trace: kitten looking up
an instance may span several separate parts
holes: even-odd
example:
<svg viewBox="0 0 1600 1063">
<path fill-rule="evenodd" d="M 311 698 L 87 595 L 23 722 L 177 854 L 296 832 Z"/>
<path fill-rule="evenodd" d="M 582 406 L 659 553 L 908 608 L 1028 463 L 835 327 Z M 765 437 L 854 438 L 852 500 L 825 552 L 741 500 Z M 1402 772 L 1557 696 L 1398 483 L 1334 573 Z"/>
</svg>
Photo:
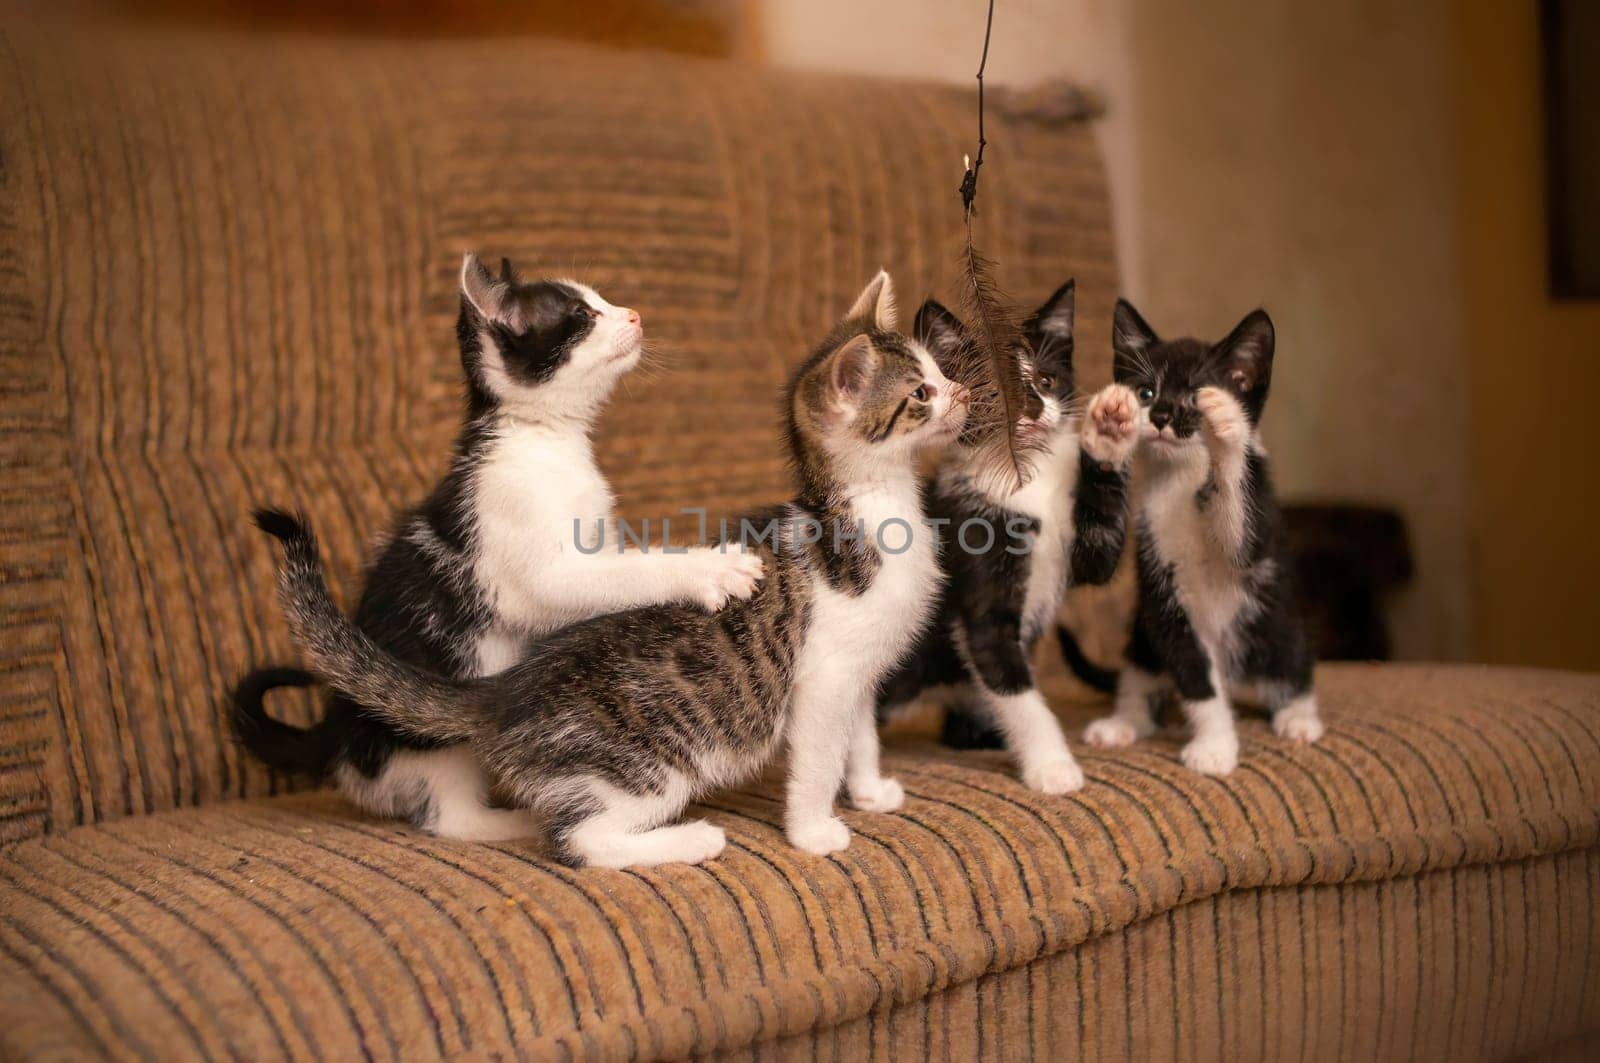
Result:
<svg viewBox="0 0 1600 1063">
<path fill-rule="evenodd" d="M 949 691 L 943 740 L 964 747 L 1005 744 L 1029 787 L 1052 794 L 1077 790 L 1085 781 L 1056 719 L 1035 684 L 1030 655 L 1040 635 L 1049 628 L 1069 584 L 1104 583 L 1115 570 L 1125 542 L 1127 480 L 1134 441 L 1136 403 L 1126 389 L 1114 385 L 1093 397 L 1082 423 L 1068 411 L 1076 390 L 1072 363 L 1075 287 L 1071 280 L 1050 297 L 1026 323 L 1025 393 L 1032 400 L 1017 430 L 1027 441 L 1032 476 L 1016 490 L 982 475 L 981 441 L 963 436 L 945 457 L 931 493 L 929 514 L 943 525 L 942 565 L 949 574 L 938 617 L 915 650 L 881 686 L 878 705 L 885 716 L 932 690 Z M 918 312 L 917 333 L 938 357 L 949 358 L 966 342 L 964 325 L 932 299 Z"/>
<path fill-rule="evenodd" d="M 257 522 L 286 546 L 278 586 L 293 632 L 321 678 L 397 725 L 440 741 L 467 742 L 495 781 L 546 824 L 556 857 L 570 864 L 620 867 L 706 860 L 722 851 L 724 832 L 706 822 L 675 822 L 697 795 L 759 773 L 786 739 L 789 755 L 785 829 L 791 844 L 819 855 L 846 847 L 850 833 L 832 808 L 849 766 L 852 799 L 861 807 L 888 812 L 904 798 L 898 784 L 879 775 L 872 698 L 877 681 L 905 653 L 928 619 L 939 582 L 935 548 L 925 529 L 915 463 L 921 452 L 953 439 L 966 419 L 967 397 L 920 344 L 896 332 L 889 276 L 880 272 L 842 321 L 794 375 L 787 397 L 788 435 L 799 490 L 791 503 L 747 520 L 739 538 L 765 562 L 766 577 L 754 594 L 712 615 L 684 604 L 647 606 L 578 623 L 530 646 L 526 656 L 508 670 L 485 678 L 459 680 L 406 662 L 386 651 L 340 613 L 329 596 L 313 539 L 300 520 L 278 511 L 260 511 Z"/>
<path fill-rule="evenodd" d="M 466 414 L 448 470 L 427 498 L 396 516 L 384 543 L 366 570 L 354 622 L 373 643 L 401 660 L 456 679 L 492 674 L 514 662 L 526 641 L 596 614 L 661 602 L 691 602 L 713 611 L 732 597 L 749 596 L 762 573 L 760 559 L 703 549 L 680 554 L 599 551 L 590 555 L 573 548 L 575 520 L 586 530 L 612 518 L 613 496 L 595 461 L 590 439 L 595 420 L 619 378 L 639 363 L 643 327 L 637 312 L 612 305 L 589 287 L 563 279 L 523 282 L 504 259 L 498 279 L 470 254 L 463 261 L 457 334 L 466 386 Z M 468 747 L 401 731 L 340 692 L 328 696 L 324 718 L 308 729 L 296 728 L 267 716 L 262 698 L 272 687 L 310 685 L 313 677 L 297 669 L 264 669 L 247 674 L 234 693 L 233 725 L 245 747 L 276 770 L 335 778 L 350 800 L 375 815 L 403 818 L 429 833 L 471 841 L 527 836 L 534 828 L 526 813 L 488 807 L 486 781 Z"/>
<path fill-rule="evenodd" d="M 1324 732 L 1312 690 L 1312 658 L 1293 604 L 1292 572 L 1282 522 L 1257 429 L 1270 382 L 1276 336 L 1265 311 L 1253 311 L 1216 345 L 1190 339 L 1162 341 L 1126 300 L 1117 302 L 1113 332 L 1116 380 L 1134 391 L 1140 405 L 1134 503 L 1138 532 L 1138 603 L 1127 664 L 1118 679 L 1114 712 L 1087 728 L 1085 740 L 1102 747 L 1124 746 L 1154 731 L 1152 699 L 1175 687 L 1194 733 L 1181 758 L 1191 770 L 1222 776 L 1236 768 L 1239 750 L 1231 698 L 1258 700 L 1271 712 L 1275 732 L 1294 741 L 1311 743 Z"/>
</svg>

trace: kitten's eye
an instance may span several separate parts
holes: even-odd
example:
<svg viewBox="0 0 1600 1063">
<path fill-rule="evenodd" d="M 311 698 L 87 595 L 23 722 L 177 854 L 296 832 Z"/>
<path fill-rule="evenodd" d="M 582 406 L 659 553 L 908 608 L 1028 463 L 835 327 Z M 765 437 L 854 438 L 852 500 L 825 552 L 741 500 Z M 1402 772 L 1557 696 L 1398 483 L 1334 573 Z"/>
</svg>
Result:
<svg viewBox="0 0 1600 1063">
<path fill-rule="evenodd" d="M 601 315 L 599 311 L 583 303 L 576 303 L 571 310 L 571 315 L 575 317 L 585 316 L 593 320 L 597 320 Z"/>
<path fill-rule="evenodd" d="M 926 385 L 919 385 L 912 393 L 911 397 L 920 402 L 926 402 L 929 397 L 929 390 Z"/>
<path fill-rule="evenodd" d="M 1055 379 L 1053 375 L 1048 373 L 1041 373 L 1038 378 L 1039 385 L 1045 389 L 1052 389 L 1055 383 Z"/>
<path fill-rule="evenodd" d="M 1140 401 L 1144 403 L 1150 403 L 1155 397 L 1156 391 L 1151 387 L 1147 385 L 1139 388 L 1137 394 Z"/>
</svg>

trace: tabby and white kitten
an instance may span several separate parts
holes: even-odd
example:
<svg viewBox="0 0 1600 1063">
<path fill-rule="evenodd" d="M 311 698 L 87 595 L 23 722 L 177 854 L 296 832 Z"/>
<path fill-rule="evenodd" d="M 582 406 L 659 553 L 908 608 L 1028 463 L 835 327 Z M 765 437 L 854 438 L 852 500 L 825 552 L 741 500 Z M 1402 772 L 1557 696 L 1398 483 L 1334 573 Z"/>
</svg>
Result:
<svg viewBox="0 0 1600 1063">
<path fill-rule="evenodd" d="M 1274 349 L 1274 327 L 1265 311 L 1250 312 L 1219 344 L 1184 339 L 1162 342 L 1128 302 L 1118 301 L 1114 322 L 1115 378 L 1135 392 L 1140 408 L 1133 508 L 1137 522 L 1139 598 L 1127 663 L 1119 677 L 1113 714 L 1088 726 L 1085 740 L 1100 747 L 1124 746 L 1154 731 L 1152 699 L 1175 687 L 1194 734 L 1180 755 L 1188 767 L 1208 775 L 1227 775 L 1237 766 L 1238 748 L 1231 698 L 1260 701 L 1271 713 L 1275 732 L 1291 740 L 1310 744 L 1324 733 L 1312 689 L 1312 656 L 1293 606 L 1292 568 L 1257 426 L 1268 394 Z"/>
<path fill-rule="evenodd" d="M 880 677 L 900 659 L 926 623 L 940 580 L 932 538 L 914 533 L 924 517 L 915 464 L 920 451 L 949 442 L 965 422 L 968 397 L 945 377 L 923 346 L 897 332 L 889 278 L 880 272 L 843 321 L 795 374 L 788 393 L 787 420 L 798 491 L 791 503 L 746 520 L 745 546 L 765 562 L 766 577 L 753 596 L 712 614 L 683 605 L 654 605 L 584 621 L 542 640 L 509 670 L 480 680 L 453 679 L 390 654 L 340 613 L 328 593 L 312 536 L 296 518 L 262 510 L 257 521 L 287 547 L 278 582 L 292 630 L 321 678 L 400 727 L 444 741 L 465 742 L 514 801 L 544 822 L 556 858 L 571 865 L 638 866 L 709 859 L 725 846 L 722 830 L 702 821 L 674 822 L 697 795 L 747 779 L 762 769 L 786 738 L 789 756 L 785 833 L 795 846 L 820 855 L 846 847 L 850 834 L 832 806 L 844 781 L 856 806 L 888 812 L 904 799 L 900 786 L 879 773 L 871 697 Z"/>
<path fill-rule="evenodd" d="M 943 526 L 942 562 L 949 575 L 937 619 L 915 651 L 879 688 L 879 715 L 887 715 L 931 690 L 948 699 L 943 740 L 960 748 L 1004 744 L 1018 761 L 1025 784 L 1046 793 L 1071 792 L 1085 780 L 1065 741 L 1059 723 L 1036 687 L 1030 658 L 1040 635 L 1050 628 L 1068 584 L 1102 583 L 1111 578 L 1123 550 L 1126 530 L 1126 490 L 1134 444 L 1137 404 L 1125 388 L 1112 386 L 1093 397 L 1082 423 L 1067 411 L 1074 395 L 1073 344 L 1075 285 L 1069 280 L 1024 324 L 1031 403 L 1020 431 L 1030 439 L 1031 476 L 1025 485 L 1011 491 L 976 473 L 976 441 L 962 439 L 952 448 L 940 469 L 929 504 L 930 515 Z M 965 341 L 963 323 L 931 299 L 918 312 L 917 333 L 937 356 L 955 352 Z"/>
<path fill-rule="evenodd" d="M 497 673 L 517 659 L 525 642 L 590 616 L 660 602 L 688 602 L 710 611 L 752 592 L 762 573 L 761 559 L 703 549 L 681 554 L 575 550 L 575 519 L 587 530 L 612 517 L 613 496 L 593 457 L 590 430 L 617 380 L 641 359 L 642 325 L 637 312 L 610 304 L 591 288 L 563 279 L 523 283 L 506 260 L 497 279 L 473 255 L 463 262 L 458 337 L 467 386 L 467 411 L 448 472 L 425 500 L 398 515 L 366 574 L 354 621 L 366 638 L 392 656 L 441 675 L 462 678 Z M 268 717 L 262 695 L 276 686 L 311 684 L 313 677 L 296 669 L 265 669 L 246 675 L 233 696 L 234 729 L 248 749 L 275 769 L 335 778 L 350 799 L 373 814 L 404 818 L 425 831 L 456 839 L 495 840 L 532 834 L 534 824 L 524 812 L 489 807 L 486 780 L 468 747 L 398 728 L 341 692 L 330 694 L 323 719 L 307 730 Z"/>
</svg>

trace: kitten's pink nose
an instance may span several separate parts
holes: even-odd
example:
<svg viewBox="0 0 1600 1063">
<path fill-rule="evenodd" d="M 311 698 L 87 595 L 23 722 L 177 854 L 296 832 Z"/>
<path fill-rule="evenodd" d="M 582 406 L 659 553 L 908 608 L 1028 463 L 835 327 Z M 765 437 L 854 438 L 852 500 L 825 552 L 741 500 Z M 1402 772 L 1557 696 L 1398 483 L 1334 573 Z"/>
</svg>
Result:
<svg viewBox="0 0 1600 1063">
<path fill-rule="evenodd" d="M 642 319 L 638 312 L 630 308 L 625 310 L 625 315 L 629 324 L 642 327 Z"/>
</svg>

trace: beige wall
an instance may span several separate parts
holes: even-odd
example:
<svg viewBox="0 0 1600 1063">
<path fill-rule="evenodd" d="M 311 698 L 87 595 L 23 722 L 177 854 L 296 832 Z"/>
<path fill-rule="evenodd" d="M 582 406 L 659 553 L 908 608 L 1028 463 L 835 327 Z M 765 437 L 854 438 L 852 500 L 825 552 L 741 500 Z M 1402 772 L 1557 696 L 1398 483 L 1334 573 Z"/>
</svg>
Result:
<svg viewBox="0 0 1600 1063">
<path fill-rule="evenodd" d="M 1600 393 L 1600 301 L 1555 302 L 1546 295 L 1544 207 L 1536 4 L 1469 0 L 1464 3 L 1460 83 L 1463 192 L 1459 225 L 1463 233 L 1468 350 L 1473 386 L 1473 451 L 1476 495 L 1472 523 L 1476 646 L 1483 659 L 1600 670 L 1600 542 L 1600 497 L 1596 491 L 1595 399 Z"/>
<path fill-rule="evenodd" d="M 972 83 L 981 51 L 987 0 L 765 0 L 762 4 L 764 52 L 775 63 L 812 68 Z M 1103 73 L 1104 50 L 1100 39 L 1106 17 L 1118 7 L 1121 0 L 998 0 L 986 82 L 1025 85 L 1070 73 L 1085 81 L 1098 81 Z M 1076 32 L 1078 25 L 1092 26 L 1091 32 Z"/>
<path fill-rule="evenodd" d="M 1122 219 L 1137 250 L 1126 284 L 1157 327 L 1219 335 L 1256 302 L 1268 307 L 1279 329 L 1278 365 L 1264 430 L 1285 497 L 1369 501 L 1398 507 L 1408 519 L 1418 560 L 1417 583 L 1397 602 L 1395 641 L 1400 656 L 1449 659 L 1469 654 L 1467 405 L 1451 92 L 1453 26 L 1444 0 L 1400 4 L 1213 0 L 1205 4 L 1136 0 L 1125 7 L 1132 113 L 1126 116 L 1137 179 Z"/>
<path fill-rule="evenodd" d="M 1398 603 L 1396 650 L 1407 657 L 1455 658 L 1469 653 L 1467 376 L 1464 357 L 1453 100 L 1454 22 L 1447 0 L 1340 2 L 1321 0 L 1071 0 L 1065 3 L 1000 3 L 990 69 L 996 81 L 1024 82 L 1066 75 L 1104 90 L 1111 109 L 1103 127 L 1125 289 L 1160 331 L 1218 336 L 1255 305 L 1266 305 L 1279 327 L 1278 370 L 1264 428 L 1284 496 L 1369 501 L 1401 508 L 1410 523 L 1420 564 L 1416 584 Z M 970 80 L 982 30 L 983 0 L 893 0 L 858 6 L 843 0 L 768 0 L 767 49 L 777 62 Z"/>
</svg>

